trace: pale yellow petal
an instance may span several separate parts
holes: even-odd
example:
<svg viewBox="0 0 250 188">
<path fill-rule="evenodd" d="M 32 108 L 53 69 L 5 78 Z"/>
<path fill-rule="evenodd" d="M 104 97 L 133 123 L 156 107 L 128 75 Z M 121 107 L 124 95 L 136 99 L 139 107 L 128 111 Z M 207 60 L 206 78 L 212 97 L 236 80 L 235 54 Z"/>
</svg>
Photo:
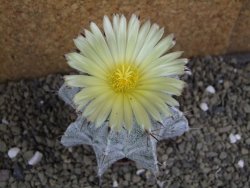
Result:
<svg viewBox="0 0 250 188">
<path fill-rule="evenodd" d="M 135 62 L 138 64 L 142 63 L 152 51 L 155 46 L 159 41 L 163 35 L 164 31 L 164 29 L 163 28 L 159 30 L 159 26 L 157 24 L 153 24 L 151 27 L 149 32 L 145 40 L 145 42 L 138 55 L 136 58 Z"/>
<path fill-rule="evenodd" d="M 160 41 L 159 42 L 158 44 L 153 47 L 153 49 L 151 49 L 146 55 L 148 56 L 146 56 L 141 64 L 147 64 L 154 61 L 161 56 L 168 50 L 174 46 L 175 45 L 175 41 L 173 40 L 174 36 L 175 35 L 171 34 L 169 35 Z"/>
<path fill-rule="evenodd" d="M 180 95 L 184 86 L 184 82 L 182 80 L 174 79 L 176 78 L 161 77 L 157 77 L 159 78 L 154 78 L 145 80 L 140 82 L 140 83 L 137 87 L 138 90 L 145 90 L 160 91 L 165 92 L 169 94 L 176 95 Z"/>
<path fill-rule="evenodd" d="M 112 109 L 109 120 L 109 125 L 113 130 L 117 131 L 121 130 L 123 122 L 123 95 L 121 94 L 117 94 L 113 104 Z"/>
<path fill-rule="evenodd" d="M 104 93 L 108 92 L 111 90 L 107 87 L 101 86 L 95 86 L 91 87 L 87 87 L 83 89 L 75 95 L 73 100 L 75 101 L 73 102 L 77 104 L 80 101 L 84 99 L 91 99 L 103 94 Z"/>
<path fill-rule="evenodd" d="M 123 14 L 120 19 L 118 32 L 114 33 L 116 34 L 117 43 L 118 47 L 118 61 L 123 62 L 125 61 L 126 47 L 127 37 L 126 39 L 127 35 L 127 24 L 126 19 Z"/>
<path fill-rule="evenodd" d="M 129 95 L 129 100 L 132 107 L 133 112 L 135 116 L 135 118 L 139 126 L 140 126 L 144 129 L 149 130 L 151 129 L 151 122 L 147 112 L 146 111 L 142 105 L 131 95 Z"/>
<path fill-rule="evenodd" d="M 100 103 L 101 104 L 110 97 L 111 93 L 110 91 L 108 92 L 107 92 L 100 94 L 94 99 L 91 102 L 85 109 L 83 113 L 84 116 L 87 117 L 99 108 Z"/>
<path fill-rule="evenodd" d="M 68 64 L 73 68 L 82 72 L 85 72 L 91 75 L 93 75 L 97 77 L 104 78 L 106 77 L 106 73 L 100 66 L 95 64 L 93 61 L 78 53 L 74 53 L 76 52 L 72 53 L 66 54 L 66 59 L 68 60 Z"/>
<path fill-rule="evenodd" d="M 97 41 L 98 41 L 100 45 L 99 44 L 100 49 L 99 50 L 101 51 L 102 57 L 107 63 L 114 63 L 114 61 L 109 48 L 105 39 L 102 33 L 98 27 L 95 23 L 91 22 L 90 26 L 91 30 L 93 33 L 96 40 Z"/>
<path fill-rule="evenodd" d="M 125 57 L 126 61 L 130 61 L 132 57 L 136 44 L 139 30 L 140 26 L 140 22 L 135 14 L 133 14 L 130 19 L 128 25 L 127 43 L 126 50 L 126 55 Z"/>
<path fill-rule="evenodd" d="M 91 47 L 90 41 L 94 39 L 91 37 L 88 38 L 88 40 L 82 36 L 78 36 L 75 40 L 74 38 L 74 42 L 77 47 L 86 58 L 92 60 L 90 61 L 99 67 L 103 70 L 107 71 L 107 66 L 100 58 L 98 54 L 98 52 L 96 52 L 94 48 Z M 89 34 L 88 31 L 87 34 Z M 85 31 L 87 31 L 86 29 Z"/>
<path fill-rule="evenodd" d="M 101 109 L 100 107 L 101 110 L 99 112 L 95 122 L 96 122 L 96 126 L 98 127 L 102 125 L 104 122 L 105 121 L 107 120 L 112 108 L 113 102 L 113 96 L 111 95 L 102 105 Z"/>
<path fill-rule="evenodd" d="M 134 52 L 132 58 L 130 59 L 132 63 L 133 62 L 134 62 L 136 57 L 137 57 L 143 45 L 144 45 L 145 39 L 149 31 L 151 25 L 150 21 L 148 21 L 144 23 L 141 27 L 139 31 L 139 32 L 135 48 L 134 47 Z"/>
<path fill-rule="evenodd" d="M 151 99 L 151 100 L 145 97 L 144 96 L 142 92 L 142 94 L 138 92 L 135 91 L 133 94 L 131 94 L 146 110 L 152 117 L 154 119 L 158 121 L 162 122 L 162 120 L 159 112 L 157 108 L 155 107 L 154 100 Z"/>
<path fill-rule="evenodd" d="M 130 131 L 131 131 L 133 124 L 133 117 L 132 108 L 129 101 L 129 97 L 126 95 L 124 95 L 124 119 L 125 127 Z"/>
<path fill-rule="evenodd" d="M 164 116 L 170 116 L 171 114 L 171 113 L 168 106 L 166 105 L 164 100 L 162 98 L 157 95 L 157 92 L 144 90 L 136 90 L 136 93 L 138 93 L 144 96 L 147 100 L 152 101 L 154 101 L 154 104 L 159 111 L 160 112 L 164 114 Z"/>
<path fill-rule="evenodd" d="M 80 87 L 97 86 L 103 86 L 107 85 L 106 81 L 98 78 L 97 77 L 81 75 L 67 75 L 69 76 L 64 76 L 65 81 L 68 86 L 75 87 Z"/>
<path fill-rule="evenodd" d="M 183 51 L 177 51 L 179 52 L 174 52 L 166 54 L 167 55 L 162 56 L 159 58 L 152 62 L 153 61 L 148 61 L 144 63 L 141 64 L 140 67 L 143 71 L 143 72 L 147 72 L 148 70 L 152 70 L 151 69 L 160 65 L 165 65 L 163 64 L 171 63 L 181 56 L 183 53 Z"/>
<path fill-rule="evenodd" d="M 116 63 L 118 60 L 118 51 L 116 39 L 115 33 L 111 23 L 108 17 L 106 16 L 104 16 L 103 21 L 103 26 L 106 38 L 107 43 L 110 50 L 113 58 Z"/>
</svg>

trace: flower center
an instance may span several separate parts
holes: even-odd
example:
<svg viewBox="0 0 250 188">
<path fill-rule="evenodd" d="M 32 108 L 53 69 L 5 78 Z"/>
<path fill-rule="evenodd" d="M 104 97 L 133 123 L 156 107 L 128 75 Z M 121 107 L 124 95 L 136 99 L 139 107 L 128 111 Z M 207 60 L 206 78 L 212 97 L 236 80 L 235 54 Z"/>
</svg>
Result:
<svg viewBox="0 0 250 188">
<path fill-rule="evenodd" d="M 117 66 L 111 74 L 111 77 L 110 77 L 112 88 L 117 92 L 127 92 L 131 89 L 135 88 L 136 85 L 138 80 L 139 75 L 138 70 L 135 66 L 130 64 L 124 63 L 118 65 Z"/>
</svg>

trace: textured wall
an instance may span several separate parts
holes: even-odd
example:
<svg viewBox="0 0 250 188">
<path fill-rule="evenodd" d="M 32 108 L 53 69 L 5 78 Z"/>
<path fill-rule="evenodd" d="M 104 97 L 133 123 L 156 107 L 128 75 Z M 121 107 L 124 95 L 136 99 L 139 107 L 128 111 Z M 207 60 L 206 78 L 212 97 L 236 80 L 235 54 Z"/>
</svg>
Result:
<svg viewBox="0 0 250 188">
<path fill-rule="evenodd" d="M 68 71 L 69 69 L 63 56 L 65 53 L 69 52 L 74 48 L 72 39 L 77 36 L 84 27 L 88 27 L 89 21 L 94 21 L 100 24 L 104 13 L 110 16 L 114 13 L 122 13 L 128 16 L 134 13 L 139 14 L 142 20 L 149 19 L 165 27 L 168 33 L 172 32 L 176 34 L 177 42 L 175 49 L 179 49 L 184 50 L 187 56 L 225 53 L 228 49 L 232 51 L 239 50 L 249 50 L 249 23 L 246 27 L 241 21 L 248 22 L 250 17 L 249 8 L 244 9 L 242 5 L 249 1 L 231 0 L 157 0 L 153 1 L 149 0 L 131 0 L 127 1 L 123 0 L 45 0 L 41 1 L 29 0 L 1 0 L 0 7 L 0 81 L 30 77 L 35 77 L 51 73 Z M 248 43 L 246 45 L 245 37 L 247 37 Z M 236 23 L 239 23 L 236 30 L 235 28 Z M 230 41 L 233 36 L 233 43 Z"/>
<path fill-rule="evenodd" d="M 237 20 L 234 27 L 230 40 L 230 43 L 228 51 L 235 52 L 249 52 L 250 50 L 250 0 L 246 0 L 243 4 Z"/>
</svg>

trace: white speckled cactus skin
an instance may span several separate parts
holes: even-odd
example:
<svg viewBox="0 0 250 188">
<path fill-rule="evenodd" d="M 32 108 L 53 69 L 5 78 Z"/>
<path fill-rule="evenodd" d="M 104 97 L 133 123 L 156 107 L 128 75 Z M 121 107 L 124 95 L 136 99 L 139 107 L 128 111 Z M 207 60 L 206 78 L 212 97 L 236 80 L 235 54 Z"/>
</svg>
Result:
<svg viewBox="0 0 250 188">
<path fill-rule="evenodd" d="M 91 145 L 93 148 L 96 155 L 98 167 L 98 176 L 101 176 L 107 169 L 107 168 L 120 159 L 127 158 L 136 162 L 137 165 L 141 167 L 149 170 L 156 174 L 158 173 L 156 146 L 157 142 L 164 139 L 167 139 L 182 135 L 185 132 L 189 130 L 188 122 L 181 111 L 175 108 L 171 108 L 173 116 L 165 119 L 163 124 L 156 122 L 153 123 L 153 128 L 151 133 L 145 132 L 138 126 L 134 123 L 131 133 L 124 129 L 119 132 L 115 132 L 109 129 L 107 121 L 100 127 L 96 127 L 92 124 L 88 122 L 80 115 L 75 122 L 71 123 L 62 137 L 61 142 L 64 146 L 69 147 L 84 144 Z M 72 100 L 73 96 L 80 90 L 77 88 L 73 88 L 63 85 L 59 91 L 59 96 L 68 104 L 75 108 Z"/>
</svg>

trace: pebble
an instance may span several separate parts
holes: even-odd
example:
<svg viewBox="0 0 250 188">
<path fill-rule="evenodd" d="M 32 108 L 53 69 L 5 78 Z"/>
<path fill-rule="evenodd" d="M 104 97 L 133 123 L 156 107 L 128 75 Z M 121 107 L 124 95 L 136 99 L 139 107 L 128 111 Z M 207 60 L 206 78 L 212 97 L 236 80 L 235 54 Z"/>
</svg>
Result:
<svg viewBox="0 0 250 188">
<path fill-rule="evenodd" d="M 192 74 L 191 70 L 186 70 L 185 73 L 190 76 L 192 76 Z"/>
<path fill-rule="evenodd" d="M 205 104 L 204 102 L 200 104 L 200 108 L 204 111 L 207 111 L 208 110 L 208 106 L 206 102 Z"/>
<path fill-rule="evenodd" d="M 241 135 L 237 134 L 236 133 L 235 137 L 238 141 L 239 140 L 241 139 Z"/>
<path fill-rule="evenodd" d="M 10 175 L 10 171 L 6 169 L 1 169 L 0 172 L 0 182 L 7 181 L 8 180 Z"/>
<path fill-rule="evenodd" d="M 140 169 L 136 171 L 136 175 L 140 175 L 144 173 L 145 171 L 145 169 Z"/>
<path fill-rule="evenodd" d="M 249 139 L 245 139 L 247 140 L 245 141 L 247 145 L 250 145 L 250 138 L 247 138 Z"/>
<path fill-rule="evenodd" d="M 221 152 L 219 158 L 221 159 L 225 159 L 227 157 L 227 153 L 225 152 Z"/>
<path fill-rule="evenodd" d="M 231 143 L 233 144 L 237 142 L 237 140 L 234 134 L 231 133 L 229 136 L 230 142 Z"/>
<path fill-rule="evenodd" d="M 9 158 L 11 158 L 11 159 L 16 157 L 17 155 L 20 151 L 21 150 L 17 147 L 12 147 L 14 148 L 9 149 L 8 154 Z"/>
<path fill-rule="evenodd" d="M 40 180 L 42 185 L 46 185 L 47 181 L 47 179 L 44 174 L 44 173 L 39 172 L 38 175 L 38 176 Z"/>
<path fill-rule="evenodd" d="M 14 163 L 13 172 L 13 176 L 14 176 L 16 180 L 21 181 L 19 180 L 24 180 L 24 175 L 23 170 L 19 163 Z"/>
<path fill-rule="evenodd" d="M 117 188 L 119 185 L 116 179 L 115 181 L 114 179 L 113 184 L 112 188 L 113 186 L 113 188 Z"/>
<path fill-rule="evenodd" d="M 237 134 L 234 134 L 232 132 L 229 136 L 230 141 L 232 144 L 235 143 L 241 139 L 241 135 Z"/>
<path fill-rule="evenodd" d="M 216 94 L 214 93 L 216 92 L 214 87 L 210 85 L 204 90 L 207 92 L 212 94 Z"/>
<path fill-rule="evenodd" d="M 140 176 L 134 176 L 133 175 L 132 180 L 134 183 L 138 183 L 141 179 Z"/>
<path fill-rule="evenodd" d="M 2 124 L 8 125 L 9 123 L 4 117 L 2 120 Z"/>
<path fill-rule="evenodd" d="M 28 164 L 33 166 L 39 163 L 41 160 L 43 156 L 43 154 L 41 152 L 37 151 L 36 151 L 34 155 L 32 157 L 28 162 Z"/>
<path fill-rule="evenodd" d="M 220 128 L 219 127 L 218 132 L 223 133 L 225 133 L 231 130 L 232 128 L 232 126 L 227 126 L 225 127 Z"/>
<path fill-rule="evenodd" d="M 249 153 L 248 150 L 249 149 L 243 148 L 241 150 L 242 155 L 247 155 Z"/>
<path fill-rule="evenodd" d="M 157 184 L 159 187 L 160 188 L 164 188 L 164 186 L 166 182 L 167 181 L 163 181 L 157 180 Z"/>
<path fill-rule="evenodd" d="M 7 147 L 5 143 L 5 142 L 0 139 L 0 152 L 4 152 L 3 153 L 7 151 Z"/>
<path fill-rule="evenodd" d="M 243 168 L 244 166 L 244 161 L 242 159 L 237 162 L 239 163 L 237 163 L 240 168 Z"/>
</svg>

